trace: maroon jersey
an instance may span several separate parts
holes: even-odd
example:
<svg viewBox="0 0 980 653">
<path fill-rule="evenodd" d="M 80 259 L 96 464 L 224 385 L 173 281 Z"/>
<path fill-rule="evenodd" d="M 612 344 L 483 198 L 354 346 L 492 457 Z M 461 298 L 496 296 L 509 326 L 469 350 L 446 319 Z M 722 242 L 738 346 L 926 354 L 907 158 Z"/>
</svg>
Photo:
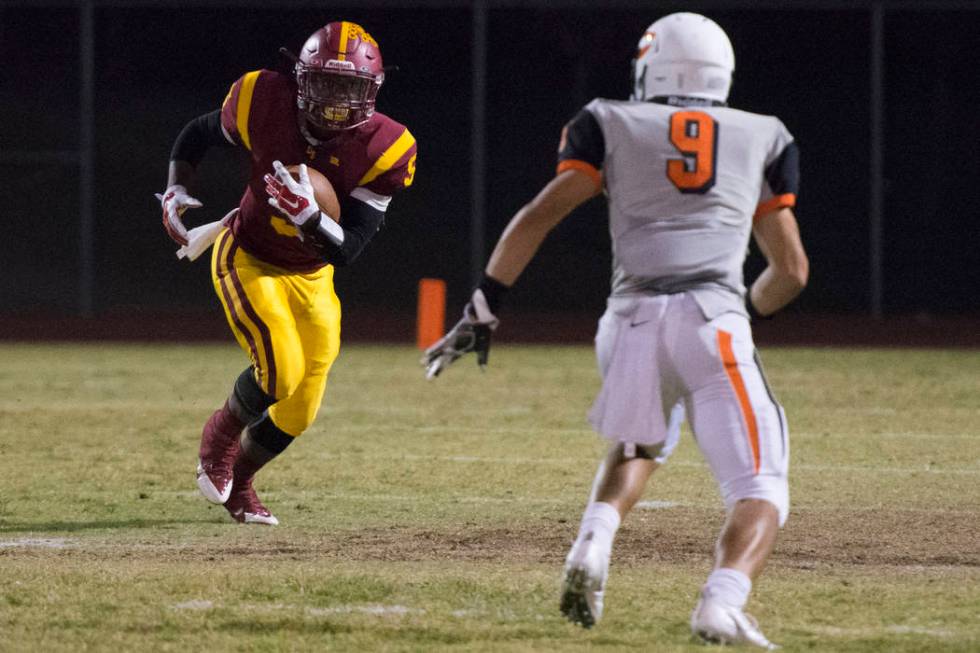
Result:
<svg viewBox="0 0 980 653">
<path fill-rule="evenodd" d="M 397 191 L 411 185 L 415 173 L 416 141 L 406 127 L 378 112 L 363 125 L 353 130 L 340 132 L 336 138 L 316 146 L 309 144 L 300 132 L 296 102 L 296 88 L 292 79 L 282 74 L 267 70 L 249 72 L 234 83 L 223 103 L 221 114 L 222 126 L 235 142 L 247 148 L 251 154 L 251 168 L 249 182 L 240 203 L 240 211 L 231 227 L 236 240 L 247 252 L 268 263 L 291 271 L 306 272 L 323 267 L 325 263 L 312 246 L 299 238 L 297 229 L 289 220 L 274 213 L 269 205 L 263 175 L 273 172 L 273 161 L 278 160 L 287 166 L 304 163 L 322 173 L 330 182 L 341 200 L 359 188 L 368 191 L 371 197 L 389 198 Z"/>
</svg>

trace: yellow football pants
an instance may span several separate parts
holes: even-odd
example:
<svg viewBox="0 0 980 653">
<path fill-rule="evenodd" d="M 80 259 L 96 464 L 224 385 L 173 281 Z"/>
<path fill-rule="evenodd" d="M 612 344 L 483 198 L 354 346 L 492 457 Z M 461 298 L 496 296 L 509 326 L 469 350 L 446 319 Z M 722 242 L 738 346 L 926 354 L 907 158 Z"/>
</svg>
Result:
<svg viewBox="0 0 980 653">
<path fill-rule="evenodd" d="M 314 421 L 325 390 L 329 369 L 339 352 L 341 307 L 333 286 L 333 266 L 328 265 L 312 273 L 296 273 L 267 264 L 245 252 L 235 241 L 230 230 L 225 229 L 218 238 L 212 251 L 212 280 L 232 331 L 240 345 L 248 354 L 254 367 L 257 381 L 264 391 L 278 400 L 269 410 L 273 423 L 283 431 L 295 437 L 303 433 Z"/>
</svg>

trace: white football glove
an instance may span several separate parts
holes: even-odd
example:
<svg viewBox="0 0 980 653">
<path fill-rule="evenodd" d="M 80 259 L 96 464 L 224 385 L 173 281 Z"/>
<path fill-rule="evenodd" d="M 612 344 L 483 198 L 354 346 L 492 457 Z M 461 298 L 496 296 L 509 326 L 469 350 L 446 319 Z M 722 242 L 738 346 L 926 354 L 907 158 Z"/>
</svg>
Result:
<svg viewBox="0 0 980 653">
<path fill-rule="evenodd" d="M 163 225 L 170 237 L 180 245 L 188 245 L 187 231 L 182 222 L 182 214 L 189 208 L 200 208 L 203 204 L 198 200 L 188 195 L 185 186 L 175 184 L 168 187 L 163 194 L 155 194 L 156 198 L 161 201 Z"/>
<path fill-rule="evenodd" d="M 302 229 L 310 220 L 319 219 L 320 215 L 320 210 L 315 198 L 314 190 L 309 178 L 308 170 L 305 164 L 300 164 L 298 172 L 300 181 L 295 180 L 287 169 L 279 160 L 273 162 L 275 175 L 267 174 L 263 177 L 266 184 L 266 190 L 270 197 L 268 203 L 278 212 L 289 218 L 292 223 Z"/>
<path fill-rule="evenodd" d="M 481 369 L 485 369 L 488 361 L 488 355 L 492 333 L 499 324 L 499 319 L 491 312 L 483 291 L 477 287 L 463 311 L 463 316 L 449 332 L 424 352 L 421 363 L 426 369 L 426 378 L 431 380 L 464 354 L 473 351 L 477 352 L 477 362 Z"/>
</svg>

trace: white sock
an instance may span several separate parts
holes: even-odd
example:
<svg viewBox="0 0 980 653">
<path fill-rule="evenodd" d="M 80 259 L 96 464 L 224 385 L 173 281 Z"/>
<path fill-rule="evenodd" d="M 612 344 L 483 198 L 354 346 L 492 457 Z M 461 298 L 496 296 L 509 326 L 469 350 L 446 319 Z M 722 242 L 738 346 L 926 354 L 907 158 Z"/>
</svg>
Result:
<svg viewBox="0 0 980 653">
<path fill-rule="evenodd" d="M 710 574 L 702 590 L 705 596 L 717 599 L 728 605 L 741 609 L 746 603 L 752 587 L 752 581 L 747 575 L 740 571 L 729 568 L 717 568 Z"/>
<path fill-rule="evenodd" d="M 608 503 L 602 502 L 595 502 L 588 505 L 583 515 L 577 541 L 581 541 L 591 534 L 592 540 L 607 551 L 611 551 L 612 543 L 621 521 L 618 510 Z"/>
</svg>

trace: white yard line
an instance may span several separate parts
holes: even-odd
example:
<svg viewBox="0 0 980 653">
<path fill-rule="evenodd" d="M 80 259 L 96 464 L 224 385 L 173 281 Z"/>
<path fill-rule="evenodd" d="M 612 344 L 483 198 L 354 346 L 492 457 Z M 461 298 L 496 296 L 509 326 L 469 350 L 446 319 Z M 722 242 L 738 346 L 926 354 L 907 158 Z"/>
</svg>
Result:
<svg viewBox="0 0 980 653">
<path fill-rule="evenodd" d="M 805 627 L 816 634 L 835 637 L 878 637 L 884 634 L 893 634 L 906 635 L 910 634 L 941 638 L 947 638 L 956 636 L 960 634 L 953 630 L 922 627 L 898 624 L 892 624 L 877 628 L 866 627 L 846 628 L 833 626 L 813 625 Z"/>
<path fill-rule="evenodd" d="M 791 427 L 790 438 L 811 438 L 820 439 L 832 437 L 849 439 L 860 438 L 867 440 L 873 440 L 877 438 L 890 439 L 931 440 L 943 440 L 970 439 L 980 442 L 980 434 L 972 433 L 940 433 L 906 432 L 856 433 L 844 431 L 816 432 L 794 432 Z"/>
<path fill-rule="evenodd" d="M 393 461 L 399 459 L 424 461 L 491 464 L 575 465 L 587 463 L 596 463 L 596 459 L 574 458 L 555 458 L 541 459 L 526 457 L 443 456 L 433 455 L 403 454 L 392 456 Z M 865 473 L 900 473 L 905 474 L 920 473 L 962 475 L 980 475 L 980 468 L 957 468 L 953 469 L 932 467 L 924 465 L 920 467 L 903 467 L 836 465 L 791 464 L 791 470 L 800 470 L 824 472 L 841 471 L 851 471 Z M 707 467 L 706 463 L 697 461 L 679 461 L 671 460 L 665 466 L 677 466 L 703 468 Z M 346 453 L 341 457 L 347 457 Z"/>
<path fill-rule="evenodd" d="M 653 500 L 648 500 L 644 501 L 638 501 L 635 505 L 636 509 L 655 510 L 666 509 L 685 505 L 693 505 L 691 504 L 683 504 L 671 501 Z"/>
<path fill-rule="evenodd" d="M 246 604 L 239 607 L 250 612 L 272 612 L 285 610 L 293 613 L 302 612 L 310 616 L 326 616 L 342 614 L 364 614 L 376 616 L 403 616 L 413 613 L 424 613 L 424 610 L 410 608 L 400 605 L 367 604 L 363 605 L 342 605 L 322 608 L 276 603 L 274 604 Z M 220 606 L 209 600 L 194 599 L 169 606 L 175 610 L 190 610 L 197 611 L 210 610 Z"/>
<path fill-rule="evenodd" d="M 390 424 L 379 428 L 377 425 L 342 425 L 332 424 L 331 428 L 341 432 L 386 431 L 433 433 L 481 434 L 496 435 L 525 435 L 530 432 L 555 435 L 577 435 L 597 437 L 594 431 L 587 427 L 508 427 L 435 425 L 417 426 Z M 975 439 L 980 441 L 980 433 L 936 433 L 892 431 L 877 433 L 857 433 L 846 431 L 815 432 L 811 431 L 795 431 L 791 430 L 791 438 L 861 438 L 868 439 L 879 438 L 920 440 L 927 439 Z"/>
<path fill-rule="evenodd" d="M 411 613 L 424 613 L 424 610 L 410 608 L 400 605 L 343 605 L 339 606 L 326 608 L 306 608 L 305 613 L 311 616 L 326 616 L 330 615 L 359 613 L 377 616 L 404 616 Z"/>
<path fill-rule="evenodd" d="M 308 490 L 296 489 L 283 492 L 270 492 L 262 494 L 274 500 L 287 495 L 292 498 L 314 497 L 318 500 L 332 500 L 348 502 L 396 503 L 406 503 L 417 504 L 428 497 L 424 495 L 405 495 L 331 492 L 326 494 Z M 506 497 L 496 497 L 461 495 L 444 495 L 441 500 L 446 503 L 486 505 L 510 505 L 515 504 L 548 506 L 581 507 L 583 498 L 578 496 L 571 496 L 564 498 L 543 498 L 522 496 Z M 695 502 L 685 501 L 651 500 L 638 502 L 636 508 L 643 510 L 667 510 L 673 508 L 692 508 L 708 510 L 723 510 L 721 499 L 710 500 Z M 931 508 L 902 508 L 902 512 L 936 515 L 973 517 L 976 511 L 966 510 L 950 510 Z M 816 512 L 839 512 L 841 507 L 834 505 L 796 506 L 795 511 Z M 180 498 L 202 499 L 198 491 L 187 491 L 170 492 L 159 491 L 154 494 Z M 848 508 L 853 511 L 869 511 L 882 509 L 880 505 L 852 505 Z"/>
<path fill-rule="evenodd" d="M 396 464 L 400 460 L 425 462 L 496 465 L 596 466 L 599 458 L 544 458 L 522 457 L 494 457 L 486 456 L 391 453 L 387 459 Z M 826 465 L 793 463 L 790 467 L 790 474 L 794 471 L 833 472 L 852 472 L 866 474 L 920 474 L 966 476 L 980 475 L 980 468 L 947 468 L 924 465 L 917 467 L 845 465 Z M 328 460 L 362 459 L 375 456 L 369 453 L 335 453 L 326 451 L 308 454 L 312 457 Z M 707 468 L 707 464 L 697 460 L 669 460 L 664 467 Z"/>
<path fill-rule="evenodd" d="M 75 541 L 62 538 L 20 538 L 22 539 L 0 541 L 0 548 L 37 548 L 62 549 L 70 547 L 76 544 Z"/>
<path fill-rule="evenodd" d="M 283 495 L 294 497 L 314 496 L 324 500 L 363 501 L 400 503 L 405 502 L 417 504 L 424 495 L 407 495 L 352 493 L 323 493 L 305 490 L 287 490 L 282 493 L 272 492 L 263 492 L 263 497 L 275 499 Z M 443 501 L 467 504 L 525 504 L 548 505 L 564 505 L 578 501 L 520 496 L 508 497 L 497 497 L 458 495 L 443 495 Z M 184 498 L 201 498 L 199 491 L 180 491 L 172 492 L 160 491 L 155 494 Z"/>
<path fill-rule="evenodd" d="M 790 473 L 794 470 L 800 470 L 826 472 L 843 471 L 850 471 L 864 473 L 909 474 L 916 474 L 923 473 L 937 475 L 980 475 L 980 468 L 951 468 L 932 467 L 925 465 L 918 467 L 894 467 L 872 466 L 836 465 L 823 465 L 791 464 Z"/>
<path fill-rule="evenodd" d="M 180 610 L 189 610 L 200 611 L 213 609 L 215 606 L 212 601 L 195 599 L 176 604 L 171 606 L 171 609 Z"/>
</svg>

